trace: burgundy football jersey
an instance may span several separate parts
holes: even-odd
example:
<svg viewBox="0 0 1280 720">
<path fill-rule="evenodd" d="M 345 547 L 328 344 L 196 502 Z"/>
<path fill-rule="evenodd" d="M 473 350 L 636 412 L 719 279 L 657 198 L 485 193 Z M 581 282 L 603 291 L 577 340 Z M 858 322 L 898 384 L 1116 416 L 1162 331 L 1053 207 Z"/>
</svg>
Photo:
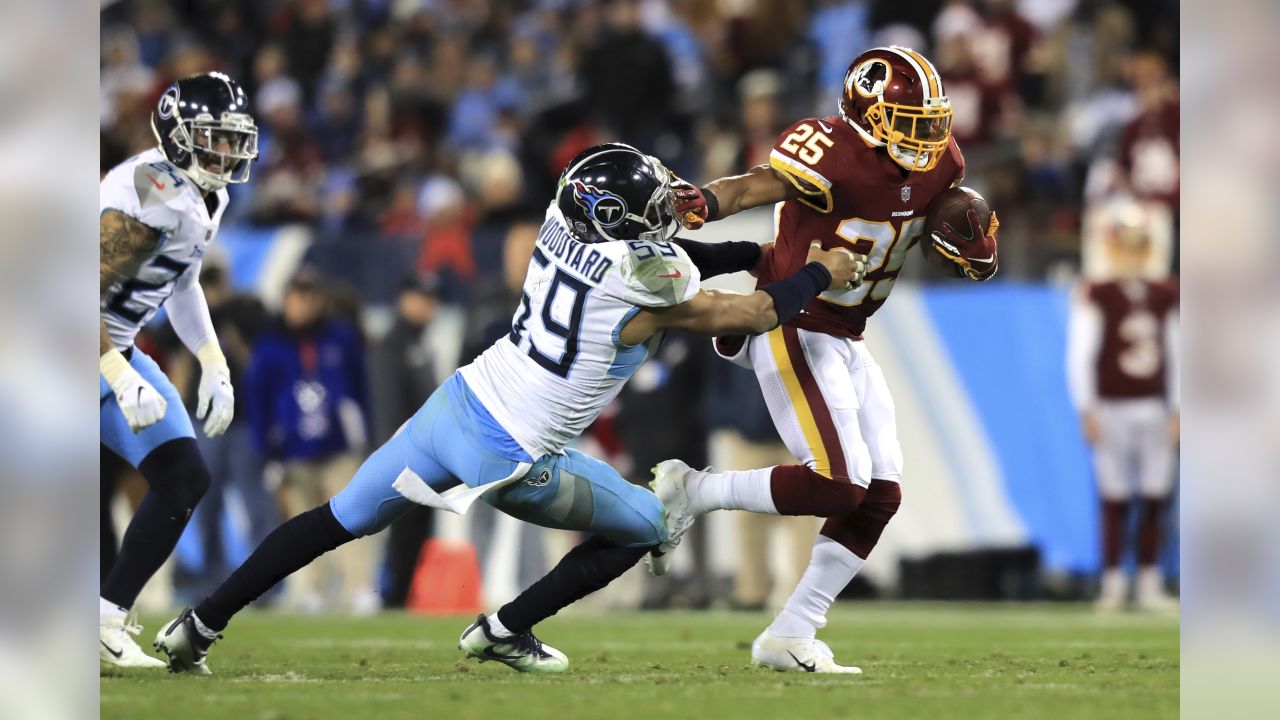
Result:
<svg viewBox="0 0 1280 720">
<path fill-rule="evenodd" d="M 1166 390 L 1167 356 L 1166 319 L 1178 309 L 1178 287 L 1176 281 L 1124 280 L 1095 283 L 1087 286 L 1086 296 L 1099 310 L 1103 321 L 1102 340 L 1097 361 L 1097 392 L 1099 398 L 1118 399 L 1163 396 Z"/>
<path fill-rule="evenodd" d="M 860 339 L 868 319 L 887 299 L 910 250 L 924 230 L 925 210 L 936 196 L 964 178 L 964 160 L 953 138 L 938 166 L 927 172 L 905 172 L 881 150 L 869 144 L 839 116 L 801 119 L 781 133 L 770 156 L 770 164 L 806 194 L 782 204 L 776 218 L 775 248 L 764 261 L 759 278 L 760 285 L 788 277 L 804 265 L 812 240 L 819 240 L 825 249 L 844 247 L 868 256 L 868 271 L 862 284 L 854 290 L 824 292 L 787 324 L 802 329 Z"/>
</svg>

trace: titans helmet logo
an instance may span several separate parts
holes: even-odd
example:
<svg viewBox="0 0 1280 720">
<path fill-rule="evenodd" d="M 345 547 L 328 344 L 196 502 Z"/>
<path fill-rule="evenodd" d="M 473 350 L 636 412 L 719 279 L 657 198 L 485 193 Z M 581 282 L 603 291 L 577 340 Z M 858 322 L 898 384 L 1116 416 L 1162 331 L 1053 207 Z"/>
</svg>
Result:
<svg viewBox="0 0 1280 720">
<path fill-rule="evenodd" d="M 179 102 L 179 90 L 176 84 L 167 89 L 158 101 L 157 112 L 159 117 L 166 120 L 174 116 L 177 110 Z"/>
<path fill-rule="evenodd" d="M 588 215 L 603 227 L 615 227 L 624 220 L 627 213 L 627 205 L 622 198 L 608 191 L 603 191 L 576 180 L 573 184 L 573 194 L 575 202 L 586 211 Z"/>
<path fill-rule="evenodd" d="M 856 90 L 860 95 L 870 98 L 881 96 L 887 86 L 892 74 L 892 69 L 886 61 L 878 58 L 873 58 L 858 66 L 850 76 L 849 81 L 850 89 Z"/>
</svg>

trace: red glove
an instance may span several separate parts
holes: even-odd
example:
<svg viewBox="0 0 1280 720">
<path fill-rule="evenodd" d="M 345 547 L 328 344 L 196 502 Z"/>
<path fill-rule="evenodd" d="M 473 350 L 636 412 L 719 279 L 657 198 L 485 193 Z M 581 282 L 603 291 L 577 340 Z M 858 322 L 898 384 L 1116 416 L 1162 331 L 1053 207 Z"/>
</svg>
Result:
<svg viewBox="0 0 1280 720">
<path fill-rule="evenodd" d="M 948 223 L 944 224 L 940 232 L 935 232 L 931 239 L 934 249 L 955 263 L 969 279 L 977 281 L 988 280 L 996 274 L 998 267 L 997 239 L 999 227 L 998 217 L 993 210 L 985 232 L 981 227 L 977 212 L 971 209 L 967 214 L 969 226 L 964 234 Z"/>
<path fill-rule="evenodd" d="M 701 227 L 708 219 L 708 208 L 706 199 L 699 188 L 684 180 L 672 174 L 672 183 L 674 209 L 684 228 L 688 230 L 695 230 Z"/>
</svg>

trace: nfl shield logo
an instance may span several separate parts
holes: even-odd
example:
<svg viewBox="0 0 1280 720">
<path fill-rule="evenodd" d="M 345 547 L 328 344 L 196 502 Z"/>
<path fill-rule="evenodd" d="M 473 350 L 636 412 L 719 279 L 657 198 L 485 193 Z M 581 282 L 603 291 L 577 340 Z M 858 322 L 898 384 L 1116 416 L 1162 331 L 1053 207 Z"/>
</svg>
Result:
<svg viewBox="0 0 1280 720">
<path fill-rule="evenodd" d="M 907 202 L 910 200 L 912 192 L 912 188 L 908 186 L 901 188 L 900 193 L 902 202 Z"/>
</svg>

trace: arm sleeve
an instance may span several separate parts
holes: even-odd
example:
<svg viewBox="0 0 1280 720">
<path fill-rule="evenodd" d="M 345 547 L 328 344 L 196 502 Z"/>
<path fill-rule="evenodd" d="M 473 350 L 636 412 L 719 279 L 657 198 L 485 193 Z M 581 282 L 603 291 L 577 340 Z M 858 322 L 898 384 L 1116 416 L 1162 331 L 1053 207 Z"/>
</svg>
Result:
<svg viewBox="0 0 1280 720">
<path fill-rule="evenodd" d="M 762 255 L 762 248 L 754 241 L 735 241 L 712 243 L 678 238 L 671 241 L 683 249 L 698 270 L 702 278 L 709 278 L 719 275 L 755 269 Z"/>
<path fill-rule="evenodd" d="M 819 262 L 811 262 L 788 278 L 770 284 L 759 289 L 772 297 L 778 326 L 787 323 L 800 313 L 803 308 L 815 299 L 830 285 L 832 279 L 830 271 Z"/>
<path fill-rule="evenodd" d="M 207 303 L 198 280 L 201 264 L 197 262 L 189 267 L 175 284 L 175 288 L 165 304 L 170 323 L 182 343 L 194 354 L 199 356 L 201 348 L 210 342 L 217 342 L 216 334 L 211 320 Z"/>
<path fill-rule="evenodd" d="M 1165 321 L 1166 381 L 1166 388 L 1167 400 L 1170 408 L 1176 410 L 1180 407 L 1181 398 L 1180 393 L 1180 320 L 1178 312 L 1174 311 L 1168 314 Z"/>
<path fill-rule="evenodd" d="M 1097 362 L 1102 332 L 1102 317 L 1096 306 L 1090 302 L 1083 291 L 1073 297 L 1069 312 L 1067 344 L 1067 375 L 1070 398 L 1077 412 L 1083 412 L 1094 405 L 1097 395 Z"/>
</svg>

